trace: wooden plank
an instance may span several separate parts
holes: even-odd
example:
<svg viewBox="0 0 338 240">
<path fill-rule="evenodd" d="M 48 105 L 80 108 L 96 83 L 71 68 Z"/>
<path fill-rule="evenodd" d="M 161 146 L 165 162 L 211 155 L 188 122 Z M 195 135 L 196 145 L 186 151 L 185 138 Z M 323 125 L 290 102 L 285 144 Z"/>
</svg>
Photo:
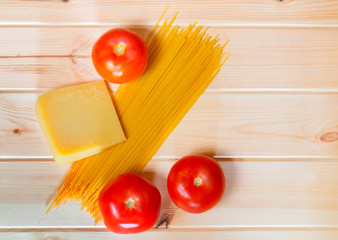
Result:
<svg viewBox="0 0 338 240">
<path fill-rule="evenodd" d="M 156 156 L 181 156 L 192 153 L 206 153 L 217 156 L 236 157 L 249 156 L 253 157 L 278 156 L 292 157 L 296 156 L 300 157 L 304 156 L 320 158 L 338 157 L 338 127 L 337 123 L 338 117 L 336 110 L 338 106 L 338 96 L 334 94 L 218 94 L 205 93 L 170 136 L 158 152 Z M 12 157 L 50 157 L 49 151 L 35 118 L 34 106 L 38 95 L 28 93 L 24 94 L 0 94 L 0 154 L 1 158 Z"/>
<path fill-rule="evenodd" d="M 272 240 L 270 239 L 279 240 L 315 240 L 322 239 L 331 240 L 338 239 L 338 230 L 309 230 L 305 231 L 293 230 L 290 229 L 285 231 L 273 230 L 256 230 L 242 231 L 238 230 L 230 231 L 172 231 L 164 230 L 150 231 L 135 235 L 120 235 L 108 232 L 94 232 L 86 230 L 82 230 L 79 232 L 59 232 L 55 231 L 41 232 L 24 232 L 22 233 L 18 232 L 0 233 L 0 239 L 9 240 L 15 240 L 19 239 L 32 240 L 40 239 L 49 240 L 57 240 L 61 239 L 74 240 L 92 239 L 109 240 L 113 239 L 134 240 L 170 240 L 174 239 L 179 240 L 190 240 L 188 239 L 201 240 L 209 239 L 218 240 L 234 240 L 232 239 L 241 240 Z"/>
<path fill-rule="evenodd" d="M 53 57 L 11 58 L 0 58 L 0 70 L 2 74 L 0 77 L 0 90 L 5 91 L 42 91 L 50 90 L 54 88 L 67 86 L 101 79 L 99 75 L 96 72 L 93 66 L 90 58 Z"/>
<path fill-rule="evenodd" d="M 102 1 L 104 0 L 80 1 L 61 0 L 53 1 L 47 1 L 33 0 L 29 1 L 19 0 L 2 0 L 0 3 L 0 20 L 3 24 L 14 23 L 30 22 L 34 24 L 53 23 L 58 24 L 66 23 L 71 24 L 81 24 L 101 23 L 105 24 L 118 22 L 122 22 L 126 24 L 135 23 L 145 23 L 157 21 L 164 9 L 168 6 L 170 6 L 168 15 L 172 16 L 176 11 L 180 11 L 179 21 L 188 21 L 197 20 L 208 23 L 245 23 L 250 25 L 254 22 L 273 23 L 285 24 L 289 23 L 308 24 L 337 24 L 338 16 L 337 12 L 338 8 L 337 0 L 326 1 L 322 0 L 274 1 L 257 0 L 253 2 L 250 0 L 216 0 L 212 1 L 204 0 L 167 0 L 163 1 L 155 0 L 145 2 L 136 0 Z"/>
<path fill-rule="evenodd" d="M 151 161 L 141 174 L 154 183 L 160 190 L 163 199 L 159 223 L 165 220 L 169 222 L 167 226 L 164 222 L 161 228 L 178 229 L 222 229 L 273 228 L 283 229 L 294 228 L 313 228 L 338 229 L 338 163 L 334 162 L 302 162 L 292 161 L 288 162 L 281 160 L 268 162 L 248 161 L 221 161 L 220 163 L 225 174 L 227 182 L 226 192 L 221 201 L 214 209 L 199 215 L 186 213 L 176 208 L 169 198 L 166 188 L 166 178 L 169 170 L 175 161 L 171 160 L 163 161 Z M 89 214 L 80 211 L 80 206 L 75 203 L 68 203 L 57 209 L 53 209 L 46 216 L 45 211 L 48 203 L 62 178 L 67 170 L 67 166 L 58 166 L 53 162 L 32 162 L 18 161 L 16 162 L 0 162 L 0 229 L 4 230 L 9 229 L 24 229 L 57 228 L 61 230 L 67 228 L 80 228 L 103 229 L 102 223 L 95 227 Z"/>
<path fill-rule="evenodd" d="M 293 90 L 338 92 L 338 74 L 336 70 L 338 66 L 338 45 L 338 30 L 326 29 L 274 29 L 213 27 L 208 31 L 212 35 L 220 34 L 220 41 L 224 42 L 229 38 L 228 49 L 232 55 L 217 78 L 210 86 L 208 90 L 243 90 L 247 89 L 258 90 L 271 89 L 282 90 L 286 88 Z M 0 65 L 0 91 L 48 90 L 68 85 L 95 80 L 100 78 L 94 69 L 90 58 L 91 48 L 97 38 L 109 28 L 102 27 L 80 28 L 33 28 L 0 28 L 0 44 L 1 48 Z M 151 26 L 134 26 L 130 28 L 145 38 L 151 30 Z M 17 35 L 24 35 L 26 38 L 18 38 Z M 6 47 L 9 41 L 12 47 Z"/>
</svg>

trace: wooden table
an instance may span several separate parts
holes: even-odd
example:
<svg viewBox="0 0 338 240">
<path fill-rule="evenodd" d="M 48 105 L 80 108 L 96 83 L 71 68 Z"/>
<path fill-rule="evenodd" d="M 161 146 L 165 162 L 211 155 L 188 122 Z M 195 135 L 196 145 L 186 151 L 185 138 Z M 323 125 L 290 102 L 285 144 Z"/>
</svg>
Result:
<svg viewBox="0 0 338 240">
<path fill-rule="evenodd" d="M 21 239 L 68 240 L 97 239 L 311 239 L 338 239 L 338 24 L 338 0 L 325 1 L 305 0 L 213 0 L 156 0 L 143 1 L 133 0 L 120 1 L 86 0 L 0 0 L 0 232 L 0 239 L 13 240 Z M 60 87 L 99 79 L 91 64 L 90 53 L 94 41 L 104 32 L 113 27 L 122 26 L 135 30 L 145 38 L 167 5 L 169 5 L 168 17 L 179 11 L 177 23 L 184 25 L 198 20 L 200 24 L 210 26 L 210 34 L 220 33 L 221 41 L 230 40 L 228 48 L 232 55 L 220 74 L 168 139 L 143 173 L 159 187 L 164 198 L 159 228 L 145 233 L 131 236 L 116 235 L 107 231 L 102 224 L 95 227 L 91 218 L 74 202 L 68 203 L 58 210 L 53 210 L 47 215 L 43 214 L 68 166 L 57 166 L 52 158 L 36 121 L 34 106 L 38 94 Z M 200 215 L 188 214 L 176 208 L 170 200 L 166 191 L 165 180 L 169 169 L 177 158 L 192 153 L 210 154 L 219 158 L 227 179 L 227 190 L 222 200 L 215 209 Z"/>
</svg>

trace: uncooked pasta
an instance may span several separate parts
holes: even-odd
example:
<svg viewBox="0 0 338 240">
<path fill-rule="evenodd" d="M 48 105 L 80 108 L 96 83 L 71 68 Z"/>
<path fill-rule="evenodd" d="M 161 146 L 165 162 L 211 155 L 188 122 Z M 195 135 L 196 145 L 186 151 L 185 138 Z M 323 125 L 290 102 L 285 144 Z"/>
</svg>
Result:
<svg viewBox="0 0 338 240">
<path fill-rule="evenodd" d="M 218 73 L 228 56 L 224 49 L 225 43 L 222 47 L 218 42 L 218 37 L 212 37 L 208 35 L 203 27 L 192 24 L 184 28 L 173 25 L 176 16 L 170 21 L 166 20 L 161 24 L 161 18 L 147 39 L 149 58 L 148 67 L 143 75 L 134 81 L 121 85 L 114 94 L 114 103 L 127 138 L 125 142 L 114 146 L 101 153 L 73 163 L 68 173 L 58 188 L 58 192 L 50 207 L 57 207 L 71 199 L 79 201 L 84 209 L 94 217 L 97 224 L 101 219 L 97 200 L 101 190 L 114 178 L 120 174 L 127 172 L 140 172 L 147 164 L 169 135 L 175 128 L 195 102 L 205 90 Z"/>
</svg>

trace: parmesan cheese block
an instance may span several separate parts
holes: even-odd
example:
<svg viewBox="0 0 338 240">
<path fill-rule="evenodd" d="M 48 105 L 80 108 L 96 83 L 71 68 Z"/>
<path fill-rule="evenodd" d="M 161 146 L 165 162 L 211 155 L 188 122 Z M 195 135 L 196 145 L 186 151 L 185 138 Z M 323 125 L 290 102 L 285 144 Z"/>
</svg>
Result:
<svg viewBox="0 0 338 240">
<path fill-rule="evenodd" d="M 81 84 L 51 91 L 40 96 L 36 104 L 36 113 L 38 121 L 52 153 L 56 162 L 59 164 L 69 163 L 98 153 L 113 145 L 126 140 L 125 136 L 109 93 L 104 81 L 96 81 L 89 83 Z"/>
</svg>

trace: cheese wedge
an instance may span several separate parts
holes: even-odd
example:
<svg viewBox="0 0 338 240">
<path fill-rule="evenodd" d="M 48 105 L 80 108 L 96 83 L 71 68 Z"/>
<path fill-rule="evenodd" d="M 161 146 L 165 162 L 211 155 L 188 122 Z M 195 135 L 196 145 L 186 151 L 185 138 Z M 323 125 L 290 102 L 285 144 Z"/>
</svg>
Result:
<svg viewBox="0 0 338 240">
<path fill-rule="evenodd" d="M 55 90 L 42 95 L 38 99 L 36 105 L 36 115 L 41 128 L 56 162 L 59 164 L 69 163 L 101 152 L 111 146 L 126 140 L 124 133 L 109 93 L 104 81 L 96 81 L 94 82 L 76 85 Z"/>
</svg>

